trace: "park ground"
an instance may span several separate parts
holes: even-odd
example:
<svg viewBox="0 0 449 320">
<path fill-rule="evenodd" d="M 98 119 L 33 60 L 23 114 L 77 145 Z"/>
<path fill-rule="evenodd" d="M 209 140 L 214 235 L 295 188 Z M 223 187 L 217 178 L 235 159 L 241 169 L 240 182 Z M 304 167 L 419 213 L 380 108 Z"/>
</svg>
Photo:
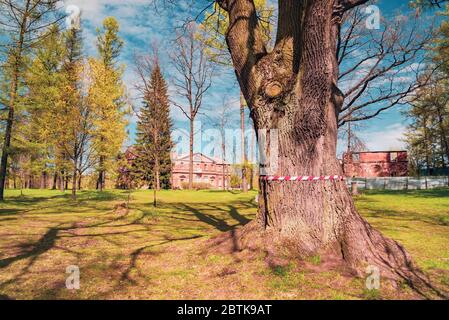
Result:
<svg viewBox="0 0 449 320">
<path fill-rule="evenodd" d="M 334 271 L 323 270 L 319 256 L 311 257 L 307 264 L 317 268 L 305 268 L 295 260 L 287 265 L 273 266 L 268 264 L 263 254 L 248 255 L 243 252 L 224 253 L 207 251 L 208 239 L 240 227 L 255 217 L 256 209 L 255 192 L 248 193 L 213 191 L 161 191 L 160 196 L 160 208 L 152 208 L 152 191 L 137 191 L 132 193 L 129 211 L 121 205 L 128 197 L 127 191 L 81 191 L 77 201 L 71 201 L 69 193 L 63 194 L 57 191 L 26 190 L 22 192 L 8 189 L 6 202 L 0 204 L 0 299 L 416 299 L 422 298 L 405 285 L 394 291 L 381 284 L 381 290 L 367 290 L 364 279 L 352 278 Z M 449 290 L 449 189 L 420 191 L 373 191 L 356 198 L 357 208 L 370 223 L 405 246 L 420 267 L 440 289 Z M 80 290 L 66 290 L 66 268 L 71 265 L 79 266 L 81 274 Z"/>
</svg>

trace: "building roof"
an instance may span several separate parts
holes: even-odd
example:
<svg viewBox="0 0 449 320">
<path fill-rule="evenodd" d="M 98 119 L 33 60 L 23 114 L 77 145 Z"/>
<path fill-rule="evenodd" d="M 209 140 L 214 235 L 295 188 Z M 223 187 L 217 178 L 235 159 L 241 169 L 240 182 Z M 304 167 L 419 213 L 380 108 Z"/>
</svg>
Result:
<svg viewBox="0 0 449 320">
<path fill-rule="evenodd" d="M 201 153 L 198 152 L 193 154 L 194 158 L 194 162 L 204 162 L 203 160 L 199 161 L 195 159 L 198 156 L 202 157 L 201 158 L 209 160 L 211 162 L 218 164 L 222 164 L 229 165 L 229 163 L 223 162 L 221 159 L 217 158 L 213 158 L 205 155 Z M 185 154 L 179 155 L 175 153 L 173 155 L 173 160 L 184 160 L 188 161 L 190 156 L 189 154 Z"/>
</svg>

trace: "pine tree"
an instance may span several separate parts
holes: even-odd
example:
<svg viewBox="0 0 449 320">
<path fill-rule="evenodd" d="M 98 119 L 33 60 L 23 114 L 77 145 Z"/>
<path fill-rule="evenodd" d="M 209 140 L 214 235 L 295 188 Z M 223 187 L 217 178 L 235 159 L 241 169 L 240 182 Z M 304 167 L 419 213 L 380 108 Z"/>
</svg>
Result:
<svg viewBox="0 0 449 320">
<path fill-rule="evenodd" d="M 159 64 L 157 62 L 151 74 L 150 84 L 148 88 L 145 92 L 144 100 L 144 104 L 140 112 L 137 127 L 137 142 L 136 146 L 137 158 L 134 164 L 133 172 L 135 172 L 155 190 L 155 192 L 162 188 L 170 188 L 171 172 L 171 162 L 170 155 L 173 144 L 171 140 L 171 134 L 172 122 L 170 118 L 170 109 L 167 85 L 163 77 Z M 153 202 L 156 206 L 156 195 Z"/>
</svg>

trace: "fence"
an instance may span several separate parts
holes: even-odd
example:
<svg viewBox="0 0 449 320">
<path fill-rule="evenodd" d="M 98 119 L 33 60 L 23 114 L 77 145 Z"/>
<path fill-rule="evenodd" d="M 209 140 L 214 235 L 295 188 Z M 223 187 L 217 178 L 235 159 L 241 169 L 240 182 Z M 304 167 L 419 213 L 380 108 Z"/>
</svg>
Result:
<svg viewBox="0 0 449 320">
<path fill-rule="evenodd" d="M 405 190 L 428 189 L 440 188 L 445 187 L 449 187 L 449 176 L 436 176 L 430 177 L 425 176 L 421 177 L 389 177 L 367 178 L 348 178 L 347 181 L 348 187 L 351 187 L 351 182 L 356 182 L 358 189 L 366 189 L 370 190 L 374 189 L 387 190 Z"/>
</svg>

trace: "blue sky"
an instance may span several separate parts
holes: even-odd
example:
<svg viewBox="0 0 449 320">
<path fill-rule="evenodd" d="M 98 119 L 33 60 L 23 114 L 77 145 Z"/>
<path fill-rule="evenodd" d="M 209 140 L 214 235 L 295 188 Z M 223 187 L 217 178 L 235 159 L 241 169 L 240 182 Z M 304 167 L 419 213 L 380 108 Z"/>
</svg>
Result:
<svg viewBox="0 0 449 320">
<path fill-rule="evenodd" d="M 178 1 L 178 8 L 170 10 L 156 9 L 152 5 L 152 0 L 134 0 L 130 1 L 114 0 L 65 0 L 64 5 L 76 5 L 81 9 L 82 13 L 86 54 L 96 55 L 95 40 L 95 28 L 101 25 L 102 20 L 108 16 L 116 16 L 121 26 L 121 35 L 126 42 L 120 62 L 126 66 L 125 79 L 133 103 L 137 108 L 141 104 L 133 87 L 136 80 L 133 64 L 133 58 L 135 54 L 149 52 L 153 43 L 158 43 L 161 63 L 166 78 L 170 84 L 173 71 L 168 58 L 168 51 L 179 27 L 185 19 L 196 15 L 204 1 Z M 398 107 L 382 114 L 375 119 L 365 122 L 359 133 L 369 149 L 374 150 L 398 148 L 403 148 L 405 144 L 401 141 L 406 125 L 406 120 L 401 114 Z M 224 96 L 230 101 L 235 109 L 233 127 L 238 128 L 238 103 L 239 91 L 232 69 L 219 69 L 214 80 L 213 85 L 205 101 L 204 110 L 212 110 L 223 101 Z M 410 12 L 407 0 L 382 0 L 377 3 L 383 16 L 391 16 L 401 13 Z M 181 112 L 173 107 L 172 114 L 176 128 L 181 129 L 187 128 L 187 124 Z M 126 144 L 132 144 L 134 137 L 136 116 L 129 120 L 130 139 Z M 199 117 L 203 127 L 207 128 L 210 121 L 206 118 Z M 235 157 L 239 157 L 238 153 Z"/>
</svg>

